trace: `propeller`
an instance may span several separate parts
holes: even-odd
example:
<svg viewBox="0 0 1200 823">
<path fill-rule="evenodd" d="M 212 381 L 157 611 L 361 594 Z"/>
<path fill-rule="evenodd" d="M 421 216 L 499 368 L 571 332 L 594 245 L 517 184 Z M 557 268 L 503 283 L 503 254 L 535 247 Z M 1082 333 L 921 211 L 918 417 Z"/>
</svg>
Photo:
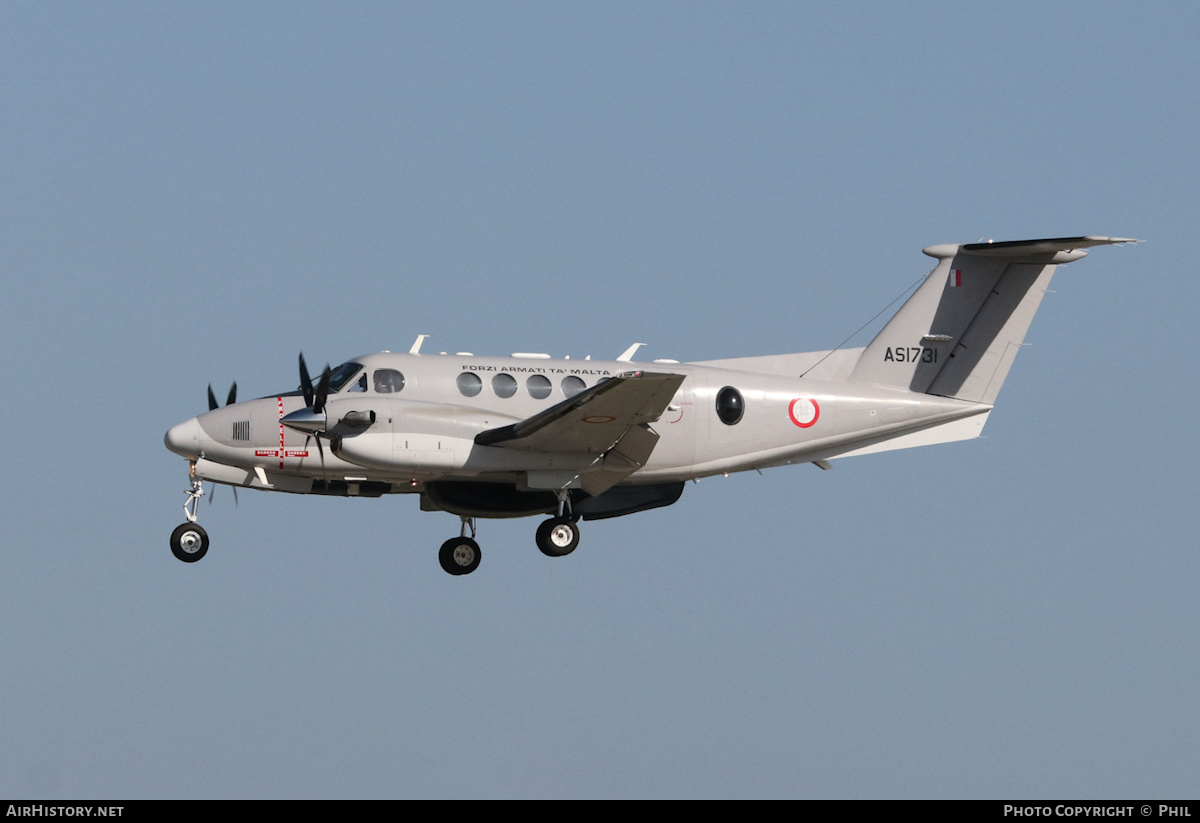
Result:
<svg viewBox="0 0 1200 823">
<path fill-rule="evenodd" d="M 209 409 L 210 411 L 218 408 L 218 404 L 212 389 L 211 383 L 209 384 L 207 394 Z M 228 394 L 225 405 L 233 405 L 236 401 L 237 384 L 234 381 Z"/>
<path fill-rule="evenodd" d="M 340 420 L 329 421 L 326 408 L 332 373 L 331 368 L 327 363 L 315 387 L 302 352 L 299 357 L 300 390 L 306 406 L 283 416 L 280 423 L 306 435 L 305 446 L 315 438 L 321 462 L 322 474 L 325 475 L 324 449 L 321 438 L 329 439 L 332 453 L 336 455 L 340 453 L 343 434 L 339 427 L 364 428 L 376 423 L 376 414 L 374 410 L 346 412 Z"/>
<path fill-rule="evenodd" d="M 321 375 L 315 391 L 302 353 L 299 356 L 299 367 L 301 383 L 300 387 L 307 407 L 311 408 L 314 413 L 319 415 L 323 412 L 328 393 L 331 367 L 327 364 Z"/>
<path fill-rule="evenodd" d="M 327 364 L 321 374 L 315 390 L 302 352 L 299 356 L 300 387 L 307 408 L 303 410 L 287 415 L 284 420 L 285 424 L 306 434 L 306 448 L 310 438 L 315 438 L 323 474 L 325 470 L 323 447 L 321 443 L 321 433 L 326 429 L 326 421 L 324 413 L 329 390 L 331 367 Z"/>
<path fill-rule="evenodd" d="M 219 406 L 210 383 L 207 388 L 207 396 L 209 411 L 216 410 Z M 236 380 L 231 385 L 225 404 L 226 406 L 236 404 L 237 387 Z M 209 497 L 209 505 L 211 506 L 215 498 L 217 484 L 214 483 L 212 492 Z M 237 487 L 233 486 L 233 494 L 236 506 L 238 502 Z"/>
<path fill-rule="evenodd" d="M 209 505 L 211 506 L 215 498 L 216 491 L 219 485 L 219 484 L 213 482 L 213 488 L 209 495 Z M 233 496 L 236 508 L 238 504 L 238 495 L 237 486 L 231 486 Z"/>
</svg>

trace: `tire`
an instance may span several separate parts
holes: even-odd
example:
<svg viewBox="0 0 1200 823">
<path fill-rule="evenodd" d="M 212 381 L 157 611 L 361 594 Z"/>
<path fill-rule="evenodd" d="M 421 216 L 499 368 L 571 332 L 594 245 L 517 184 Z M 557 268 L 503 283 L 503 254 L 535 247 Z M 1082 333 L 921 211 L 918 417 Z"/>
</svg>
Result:
<svg viewBox="0 0 1200 823">
<path fill-rule="evenodd" d="M 209 539 L 205 530 L 197 524 L 188 522 L 180 525 L 173 532 L 170 539 L 171 550 L 175 557 L 184 563 L 193 563 L 204 557 L 209 547 Z"/>
<path fill-rule="evenodd" d="M 439 561 L 443 570 L 452 575 L 458 576 L 468 574 L 478 568 L 481 558 L 480 546 L 472 538 L 458 537 L 445 541 L 439 551 Z"/>
<path fill-rule="evenodd" d="M 536 535 L 536 542 L 540 551 L 544 554 L 551 557 L 560 557 L 568 555 L 578 546 L 580 539 L 579 529 L 575 521 L 566 517 L 557 517 L 544 521 L 538 528 Z"/>
</svg>

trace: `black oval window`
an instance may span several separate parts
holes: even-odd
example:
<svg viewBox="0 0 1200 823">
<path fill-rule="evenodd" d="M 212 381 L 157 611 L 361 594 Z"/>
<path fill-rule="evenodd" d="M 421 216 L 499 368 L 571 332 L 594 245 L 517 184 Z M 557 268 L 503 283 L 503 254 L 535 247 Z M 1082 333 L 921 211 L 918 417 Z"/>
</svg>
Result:
<svg viewBox="0 0 1200 823">
<path fill-rule="evenodd" d="M 744 401 L 742 396 L 736 388 L 726 386 L 718 392 L 716 400 L 716 411 L 722 422 L 728 425 L 733 425 L 739 422 L 744 412 Z"/>
</svg>

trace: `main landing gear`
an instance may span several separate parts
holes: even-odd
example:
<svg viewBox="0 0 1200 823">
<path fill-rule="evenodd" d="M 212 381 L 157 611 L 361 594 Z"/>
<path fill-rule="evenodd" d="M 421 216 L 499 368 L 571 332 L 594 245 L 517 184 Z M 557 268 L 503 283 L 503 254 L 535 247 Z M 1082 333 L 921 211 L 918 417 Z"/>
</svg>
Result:
<svg viewBox="0 0 1200 823">
<path fill-rule="evenodd" d="M 580 535 L 576 521 L 569 517 L 559 516 L 544 521 L 536 531 L 536 544 L 543 554 L 552 557 L 561 557 L 569 554 L 579 545 Z"/>
<path fill-rule="evenodd" d="M 481 558 L 481 552 L 478 544 L 474 539 L 476 531 L 474 518 L 468 517 L 462 517 L 462 524 L 460 536 L 446 541 L 439 550 L 439 561 L 444 571 L 455 576 L 468 574 L 478 568 Z M 471 537 L 466 536 L 468 528 L 471 533 Z"/>
<path fill-rule="evenodd" d="M 545 521 L 540 525 L 536 533 L 536 543 L 543 554 L 552 557 L 561 557 L 569 554 L 579 545 L 580 535 L 577 523 L 579 518 L 573 514 L 569 494 L 565 488 L 557 492 L 558 507 L 556 516 Z"/>
<path fill-rule="evenodd" d="M 206 554 L 209 546 L 209 539 L 205 530 L 196 523 L 199 499 L 204 495 L 203 483 L 195 477 L 195 463 L 189 466 L 189 475 L 191 479 L 191 487 L 186 501 L 183 507 L 187 521 L 176 528 L 171 535 L 170 544 L 173 555 L 182 562 L 192 563 L 198 561 Z"/>
<path fill-rule="evenodd" d="M 536 531 L 536 544 L 541 552 L 550 557 L 562 557 L 568 555 L 580 544 L 580 533 L 577 523 L 579 518 L 571 513 L 569 497 L 564 492 L 559 495 L 558 515 L 542 522 Z M 468 574 L 478 568 L 481 557 L 479 545 L 476 541 L 476 523 L 473 517 L 461 516 L 462 526 L 460 536 L 446 541 L 439 550 L 439 561 L 444 571 L 455 576 Z"/>
</svg>

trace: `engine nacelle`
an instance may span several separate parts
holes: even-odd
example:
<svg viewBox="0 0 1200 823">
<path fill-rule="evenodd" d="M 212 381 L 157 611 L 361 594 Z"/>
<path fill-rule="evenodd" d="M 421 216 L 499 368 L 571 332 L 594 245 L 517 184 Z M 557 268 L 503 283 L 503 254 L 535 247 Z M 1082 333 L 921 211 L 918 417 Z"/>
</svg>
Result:
<svg viewBox="0 0 1200 823">
<path fill-rule="evenodd" d="M 478 432 L 511 424 L 516 418 L 453 404 L 439 404 L 396 398 L 361 395 L 340 398 L 328 403 L 326 413 L 330 426 L 326 432 L 334 452 L 340 458 L 368 468 L 406 473 L 430 469 L 441 471 L 463 467 L 474 446 L 474 437 Z"/>
<path fill-rule="evenodd" d="M 339 437 L 334 443 L 337 456 L 350 462 L 373 469 L 418 471 L 431 468 L 443 469 L 460 467 L 464 464 L 473 444 L 472 440 L 454 437 L 416 433 L 377 432 L 368 430 L 359 434 Z"/>
</svg>

